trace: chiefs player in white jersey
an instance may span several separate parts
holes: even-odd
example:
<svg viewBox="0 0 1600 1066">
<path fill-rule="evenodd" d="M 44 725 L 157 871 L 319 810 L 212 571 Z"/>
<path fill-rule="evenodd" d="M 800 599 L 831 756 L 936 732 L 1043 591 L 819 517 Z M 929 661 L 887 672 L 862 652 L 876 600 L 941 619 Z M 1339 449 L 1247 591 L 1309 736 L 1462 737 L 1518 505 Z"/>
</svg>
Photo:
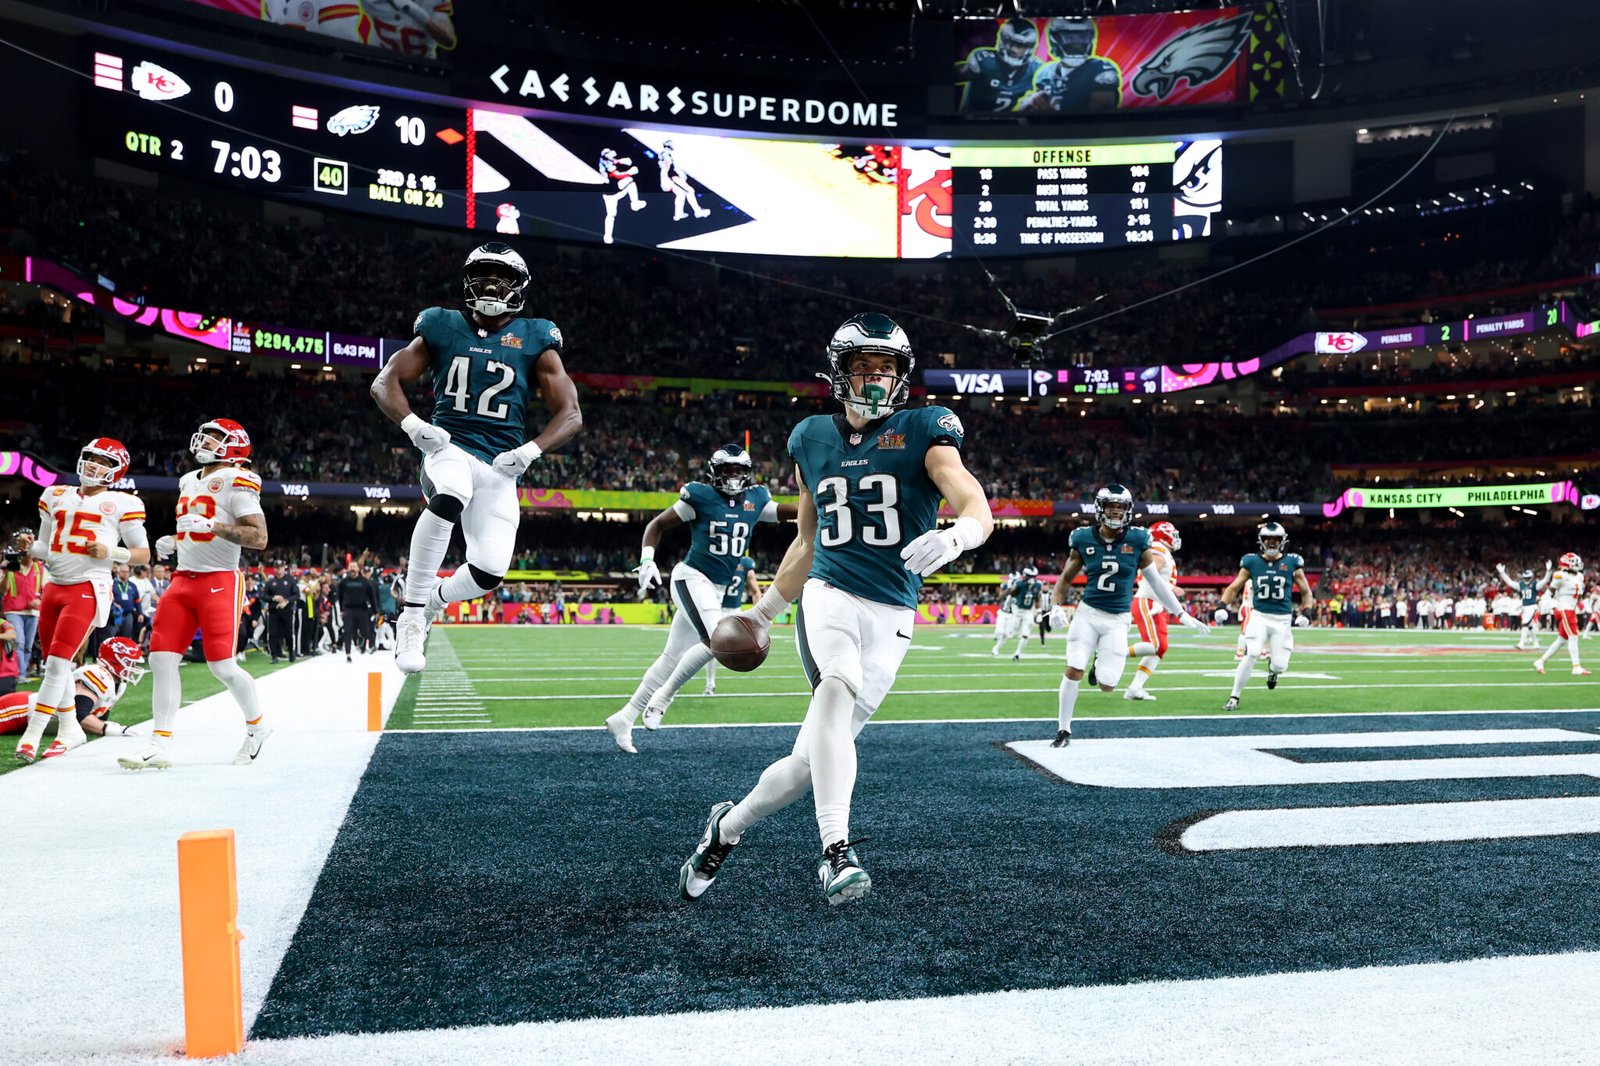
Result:
<svg viewBox="0 0 1600 1066">
<path fill-rule="evenodd" d="M 39 618 L 39 641 L 46 657 L 43 678 L 15 757 L 24 762 L 34 762 L 46 726 L 59 713 L 56 736 L 63 752 L 85 742 L 86 735 L 75 719 L 72 697 L 73 662 L 93 629 L 105 624 L 110 614 L 113 566 L 120 563 L 144 564 L 150 556 L 144 525 L 145 506 L 135 494 L 109 489 L 128 470 L 129 452 L 118 440 L 101 437 L 83 447 L 76 467 L 80 485 L 47 487 L 39 500 L 40 522 L 39 535 L 17 534 L 15 547 L 45 562 L 46 578 Z"/>
<path fill-rule="evenodd" d="M 1542 675 L 1545 671 L 1545 664 L 1562 644 L 1567 645 L 1572 667 L 1572 675 L 1587 676 L 1591 672 L 1581 666 L 1579 649 L 1580 631 L 1577 615 L 1577 603 L 1583 589 L 1583 561 L 1575 552 L 1567 552 L 1559 558 L 1555 572 L 1549 579 L 1548 592 L 1554 603 L 1553 615 L 1558 636 L 1533 664 L 1533 668 Z"/>
<path fill-rule="evenodd" d="M 159 601 L 152 628 L 149 659 L 154 676 L 152 746 L 134 755 L 118 759 L 120 766 L 134 770 L 171 767 L 172 726 L 180 701 L 179 662 L 198 628 L 208 669 L 234 696 L 246 719 L 247 736 L 233 763 L 247 765 L 254 761 L 271 730 L 264 722 L 253 678 L 235 662 L 238 632 L 244 601 L 244 585 L 239 569 L 241 547 L 263 550 L 267 543 L 267 528 L 260 502 L 261 481 L 257 475 L 245 468 L 252 450 L 245 428 L 229 418 L 205 422 L 191 438 L 190 450 L 203 467 L 180 477 L 176 533 L 157 540 L 158 556 L 178 555 L 170 585 Z"/>
<path fill-rule="evenodd" d="M 126 726 L 109 721 L 109 714 L 115 705 L 146 673 L 143 651 L 135 641 L 115 636 L 103 642 L 94 660 L 78 668 L 73 675 L 74 717 L 87 734 L 116 736 L 129 735 Z M 37 692 L 16 692 L 0 697 L 0 735 L 22 733 L 28 716 L 37 699 Z M 39 758 L 50 758 L 67 750 L 58 739 Z"/>
<path fill-rule="evenodd" d="M 1126 700 L 1152 701 L 1156 698 L 1145 690 L 1146 684 L 1168 649 L 1168 622 L 1167 613 L 1146 583 L 1141 581 L 1136 590 L 1133 601 L 1133 619 L 1138 629 L 1140 640 L 1129 647 L 1129 657 L 1137 657 L 1138 665 L 1135 674 L 1124 694 Z M 1176 589 L 1174 552 L 1181 549 L 1182 541 L 1178 530 L 1171 522 L 1162 521 L 1150 526 L 1152 560 L 1161 576 L 1171 588 Z"/>
<path fill-rule="evenodd" d="M 364 0 L 365 10 L 372 20 L 371 39 L 367 42 L 404 55 L 436 58 L 440 48 L 453 49 L 458 41 L 452 20 L 454 0 Z"/>
</svg>

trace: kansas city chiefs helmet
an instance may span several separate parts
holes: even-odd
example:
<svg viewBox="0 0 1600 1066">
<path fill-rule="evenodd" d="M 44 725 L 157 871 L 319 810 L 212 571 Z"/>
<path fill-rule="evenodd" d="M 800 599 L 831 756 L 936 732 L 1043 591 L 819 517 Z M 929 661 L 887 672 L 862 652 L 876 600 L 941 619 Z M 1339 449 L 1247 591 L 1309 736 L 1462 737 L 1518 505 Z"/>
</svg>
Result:
<svg viewBox="0 0 1600 1066">
<path fill-rule="evenodd" d="M 189 447 L 196 459 L 206 465 L 223 462 L 239 465 L 249 462 L 251 454 L 251 442 L 248 434 L 240 423 L 231 419 L 214 419 L 201 425 L 191 439 Z"/>
<path fill-rule="evenodd" d="M 113 637 L 103 642 L 98 651 L 96 658 L 113 676 L 129 685 L 137 684 L 146 673 L 144 652 L 138 643 L 125 637 Z"/>
<path fill-rule="evenodd" d="M 1156 523 L 1149 528 L 1153 540 L 1167 544 L 1174 551 L 1180 550 L 1182 545 L 1181 535 L 1175 525 L 1167 520 Z"/>
<path fill-rule="evenodd" d="M 75 468 L 81 485 L 95 485 L 110 486 L 124 476 L 130 464 L 130 453 L 121 442 L 113 438 L 99 437 L 91 441 L 82 448 Z M 96 468 L 99 473 L 92 473 Z"/>
</svg>

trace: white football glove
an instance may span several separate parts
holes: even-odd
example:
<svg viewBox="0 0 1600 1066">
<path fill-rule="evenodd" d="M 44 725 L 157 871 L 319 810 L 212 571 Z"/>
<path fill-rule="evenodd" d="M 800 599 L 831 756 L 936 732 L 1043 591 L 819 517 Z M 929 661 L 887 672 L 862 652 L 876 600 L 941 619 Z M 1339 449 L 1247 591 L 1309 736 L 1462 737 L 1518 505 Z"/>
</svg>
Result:
<svg viewBox="0 0 1600 1066">
<path fill-rule="evenodd" d="M 1306 614 L 1298 614 L 1294 621 L 1294 626 L 1298 628 L 1303 628 L 1311 625 L 1311 620 Z"/>
<path fill-rule="evenodd" d="M 166 558 L 176 555 L 176 541 L 174 536 L 170 535 L 165 535 L 158 538 L 155 545 L 156 554 L 158 558 Z"/>
<path fill-rule="evenodd" d="M 947 529 L 927 531 L 903 548 L 900 554 L 906 570 L 927 577 L 958 557 L 962 552 L 980 545 L 985 537 L 976 519 L 962 517 Z"/>
<path fill-rule="evenodd" d="M 1183 626 L 1204 636 L 1212 636 L 1211 626 L 1186 611 L 1178 616 L 1177 621 Z"/>
<path fill-rule="evenodd" d="M 185 513 L 177 518 L 175 526 L 177 533 L 190 534 L 206 534 L 212 532 L 215 524 L 214 519 L 197 513 Z"/>
<path fill-rule="evenodd" d="M 542 455 L 542 450 L 536 442 L 530 441 L 517 448 L 499 453 L 493 461 L 492 466 L 494 471 L 513 480 L 520 479 L 528 466 Z"/>
<path fill-rule="evenodd" d="M 653 559 L 641 560 L 639 565 L 629 572 L 637 577 L 640 593 L 645 594 L 662 583 L 661 575 L 657 566 Z"/>
<path fill-rule="evenodd" d="M 451 436 L 448 430 L 428 422 L 413 413 L 409 415 L 401 422 L 400 427 L 410 438 L 415 447 L 425 455 L 430 455 L 442 449 L 450 442 Z"/>
<path fill-rule="evenodd" d="M 1068 619 L 1065 606 L 1061 604 L 1053 604 L 1048 613 L 1049 626 L 1052 630 L 1065 629 L 1068 625 Z"/>
</svg>

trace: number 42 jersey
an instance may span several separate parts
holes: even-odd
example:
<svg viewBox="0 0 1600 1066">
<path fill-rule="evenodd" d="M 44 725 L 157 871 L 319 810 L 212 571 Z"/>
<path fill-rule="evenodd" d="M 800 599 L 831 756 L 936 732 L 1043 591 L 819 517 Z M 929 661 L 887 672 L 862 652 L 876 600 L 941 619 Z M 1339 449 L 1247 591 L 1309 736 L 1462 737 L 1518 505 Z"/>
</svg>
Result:
<svg viewBox="0 0 1600 1066">
<path fill-rule="evenodd" d="M 434 408 L 431 421 L 451 433 L 451 443 L 491 464 L 496 455 L 524 444 L 526 411 L 537 362 L 546 349 L 562 350 L 561 331 L 547 319 L 514 318 L 491 335 L 475 326 L 462 311 L 433 307 L 419 313 L 413 331 L 425 341 L 430 355 Z"/>
<path fill-rule="evenodd" d="M 906 570 L 899 550 L 934 527 L 942 493 L 926 472 L 926 455 L 934 446 L 962 447 L 964 430 L 958 416 L 945 407 L 933 406 L 896 411 L 855 431 L 843 415 L 807 417 L 792 431 L 787 448 L 815 502 L 818 520 L 811 576 L 873 602 L 915 609 L 922 578 Z"/>
</svg>

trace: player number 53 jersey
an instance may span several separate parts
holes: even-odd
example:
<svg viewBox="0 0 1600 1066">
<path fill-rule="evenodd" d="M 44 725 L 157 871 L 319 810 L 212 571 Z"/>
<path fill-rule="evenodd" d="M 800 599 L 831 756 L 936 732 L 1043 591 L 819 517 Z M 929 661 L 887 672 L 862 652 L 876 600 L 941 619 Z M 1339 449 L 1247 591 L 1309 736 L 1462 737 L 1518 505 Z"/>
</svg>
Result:
<svg viewBox="0 0 1600 1066">
<path fill-rule="evenodd" d="M 191 513 L 214 519 L 217 523 L 236 524 L 243 516 L 263 514 L 260 501 L 261 481 L 255 473 L 239 468 L 225 467 L 207 475 L 200 471 L 191 471 L 180 478 L 176 516 Z M 179 533 L 175 535 L 177 547 L 177 569 L 195 572 L 236 571 L 240 566 L 241 546 L 212 533 Z"/>
<path fill-rule="evenodd" d="M 73 486 L 57 486 L 45 490 L 38 504 L 41 515 L 41 535 L 47 546 L 46 570 L 51 583 L 67 585 L 89 581 L 106 591 L 111 587 L 113 562 L 108 558 L 94 559 L 90 554 L 91 545 L 98 543 L 108 548 L 124 545 L 135 548 L 148 546 L 144 525 L 145 507 L 139 497 L 131 493 L 109 490 L 86 496 Z"/>
<path fill-rule="evenodd" d="M 1249 553 L 1241 558 L 1240 568 L 1248 572 L 1253 599 L 1252 609 L 1267 615 L 1291 615 L 1294 609 L 1294 574 L 1305 566 L 1302 557 L 1294 553 L 1285 553 L 1275 560 L 1268 560 L 1258 553 Z"/>
</svg>

